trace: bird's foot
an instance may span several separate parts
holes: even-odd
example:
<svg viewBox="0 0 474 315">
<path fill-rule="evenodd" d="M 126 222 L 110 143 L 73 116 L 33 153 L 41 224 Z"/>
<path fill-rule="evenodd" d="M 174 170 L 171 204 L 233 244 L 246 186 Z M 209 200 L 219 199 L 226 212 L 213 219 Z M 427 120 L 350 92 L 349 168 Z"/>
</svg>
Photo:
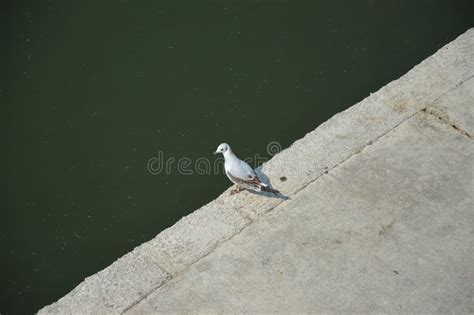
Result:
<svg viewBox="0 0 474 315">
<path fill-rule="evenodd" d="M 236 188 L 230 191 L 230 195 L 233 195 L 238 193 L 244 190 L 244 189 L 238 186 Z"/>
</svg>

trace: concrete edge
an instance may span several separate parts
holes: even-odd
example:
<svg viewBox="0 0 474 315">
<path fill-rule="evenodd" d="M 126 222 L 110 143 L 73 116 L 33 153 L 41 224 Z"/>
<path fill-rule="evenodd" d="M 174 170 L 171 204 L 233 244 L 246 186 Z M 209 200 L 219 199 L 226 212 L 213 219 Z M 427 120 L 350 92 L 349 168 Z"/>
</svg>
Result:
<svg viewBox="0 0 474 315">
<path fill-rule="evenodd" d="M 275 156 L 262 167 L 262 171 L 272 180 L 272 184 L 283 193 L 291 197 L 329 170 L 337 166 L 421 110 L 425 109 L 438 99 L 474 75 L 474 28 L 467 31 L 426 59 L 399 79 L 390 83 L 362 101 L 333 117 Z M 244 192 L 230 197 L 227 190 L 216 199 L 183 218 L 171 227 L 163 231 L 150 241 L 139 246 L 103 270 L 87 278 L 68 294 L 54 303 L 41 309 L 38 313 L 120 313 L 125 311 L 194 263 L 243 229 L 264 214 L 283 202 L 281 199 L 267 198 Z M 281 176 L 286 176 L 286 181 L 279 181 Z"/>
</svg>

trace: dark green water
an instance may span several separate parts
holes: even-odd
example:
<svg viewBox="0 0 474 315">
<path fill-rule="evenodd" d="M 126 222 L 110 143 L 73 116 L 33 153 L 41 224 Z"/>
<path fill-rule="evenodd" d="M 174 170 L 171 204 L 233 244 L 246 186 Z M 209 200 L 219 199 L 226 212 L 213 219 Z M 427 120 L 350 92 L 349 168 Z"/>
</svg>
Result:
<svg viewBox="0 0 474 315">
<path fill-rule="evenodd" d="M 30 1 L 1 2 L 1 52 L 0 99 L 4 140 L 2 155 L 3 179 L 0 245 L 2 253 L 0 262 L 1 286 L 0 313 L 30 313 L 66 294 L 86 277 L 105 267 L 119 257 L 217 196 L 230 184 L 224 175 L 180 175 L 174 164 L 170 174 L 151 175 L 146 164 L 161 151 L 165 159 L 187 157 L 194 161 L 200 157 L 214 159 L 210 154 L 220 142 L 227 141 L 242 158 L 257 153 L 267 158 L 266 145 L 277 140 L 284 148 L 336 113 L 350 106 L 399 76 L 473 25 L 473 1 L 359 1 L 355 2 L 225 1 L 192 2 L 170 5 L 155 1 Z"/>
</svg>

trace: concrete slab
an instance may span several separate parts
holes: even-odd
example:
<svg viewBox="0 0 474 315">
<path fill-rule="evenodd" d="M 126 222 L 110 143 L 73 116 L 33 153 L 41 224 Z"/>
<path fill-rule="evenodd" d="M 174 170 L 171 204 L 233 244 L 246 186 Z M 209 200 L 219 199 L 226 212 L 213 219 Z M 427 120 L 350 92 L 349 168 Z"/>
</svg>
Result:
<svg viewBox="0 0 474 315">
<path fill-rule="evenodd" d="M 474 28 L 465 33 L 414 68 L 401 78 L 391 83 L 354 106 L 335 116 L 277 155 L 262 168 L 277 189 L 294 199 L 310 185 L 326 173 L 335 170 L 345 162 L 424 109 L 432 105 L 474 76 Z M 71 292 L 57 302 L 42 309 L 39 313 L 84 313 L 121 312 L 127 310 L 174 277 L 178 277 L 191 266 L 247 227 L 273 209 L 284 205 L 282 199 L 266 198 L 248 193 L 230 196 L 227 190 L 214 201 L 190 214 L 152 240 L 139 247 L 104 270 L 87 279 Z M 287 181 L 279 181 L 280 176 L 285 176 Z M 135 259 L 142 261 L 135 264 Z"/>
<path fill-rule="evenodd" d="M 247 313 L 276 312 L 283 313 L 306 312 L 356 312 L 465 313 L 474 311 L 474 226 L 474 141 L 432 115 L 423 112 L 416 115 L 361 152 L 309 185 L 290 201 L 284 203 L 192 266 L 189 270 L 156 291 L 130 310 L 129 313 Z"/>
</svg>

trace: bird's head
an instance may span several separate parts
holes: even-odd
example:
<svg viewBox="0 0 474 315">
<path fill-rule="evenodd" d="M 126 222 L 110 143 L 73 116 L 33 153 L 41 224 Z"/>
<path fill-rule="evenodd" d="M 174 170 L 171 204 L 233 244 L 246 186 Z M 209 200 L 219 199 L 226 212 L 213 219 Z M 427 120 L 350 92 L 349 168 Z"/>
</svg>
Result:
<svg viewBox="0 0 474 315">
<path fill-rule="evenodd" d="M 218 154 L 220 153 L 222 154 L 226 153 L 226 152 L 231 150 L 229 145 L 227 143 L 223 143 L 219 145 L 214 153 L 214 154 Z"/>
</svg>

